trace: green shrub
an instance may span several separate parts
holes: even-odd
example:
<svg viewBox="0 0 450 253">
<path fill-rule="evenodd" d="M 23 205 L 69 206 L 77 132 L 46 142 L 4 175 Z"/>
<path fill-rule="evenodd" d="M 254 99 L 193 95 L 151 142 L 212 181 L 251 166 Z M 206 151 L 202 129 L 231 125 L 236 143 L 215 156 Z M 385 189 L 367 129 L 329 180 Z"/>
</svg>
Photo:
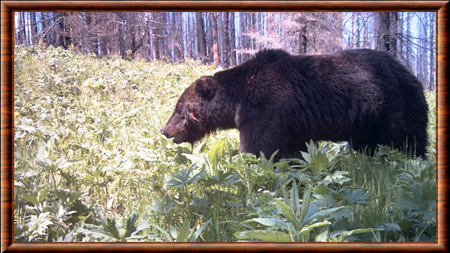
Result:
<svg viewBox="0 0 450 253">
<path fill-rule="evenodd" d="M 16 47 L 14 68 L 15 92 L 14 103 L 15 125 L 14 145 L 15 241 L 207 241 L 218 242 L 243 241 L 434 241 L 436 232 L 435 93 L 427 92 L 426 96 L 430 106 L 430 120 L 429 127 L 430 143 L 428 160 L 414 159 L 382 145 L 373 157 L 346 150 L 345 143 L 308 143 L 308 150 L 295 157 L 274 162 L 272 154 L 262 154 L 260 158 L 239 152 L 238 130 L 220 131 L 192 146 L 188 144 L 176 145 L 158 132 L 171 113 L 178 97 L 188 85 L 201 75 L 214 73 L 214 66 L 206 66 L 190 59 L 180 65 L 163 62 L 129 61 L 115 57 L 107 58 L 78 55 L 73 50 L 40 46 L 34 47 Z"/>
</svg>

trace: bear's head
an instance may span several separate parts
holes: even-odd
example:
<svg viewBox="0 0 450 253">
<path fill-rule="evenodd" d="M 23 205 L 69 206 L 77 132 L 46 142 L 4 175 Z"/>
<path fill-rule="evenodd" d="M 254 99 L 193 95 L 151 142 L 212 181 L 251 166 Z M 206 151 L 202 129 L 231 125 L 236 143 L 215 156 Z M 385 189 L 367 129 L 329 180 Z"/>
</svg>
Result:
<svg viewBox="0 0 450 253">
<path fill-rule="evenodd" d="M 188 142 L 192 144 L 200 140 L 208 133 L 212 131 L 210 128 L 209 115 L 210 105 L 216 93 L 217 87 L 216 82 L 212 76 L 202 76 L 193 83 L 185 90 L 176 103 L 175 109 L 165 126 L 161 129 L 161 133 L 168 138 L 174 138 L 173 141 L 178 144 L 184 142 Z"/>
</svg>

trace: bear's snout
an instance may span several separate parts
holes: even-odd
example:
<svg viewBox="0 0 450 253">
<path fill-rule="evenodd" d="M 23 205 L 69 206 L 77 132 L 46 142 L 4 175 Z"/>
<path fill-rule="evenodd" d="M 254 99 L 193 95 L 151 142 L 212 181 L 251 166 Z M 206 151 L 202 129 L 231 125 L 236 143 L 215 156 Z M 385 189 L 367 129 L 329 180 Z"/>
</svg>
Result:
<svg viewBox="0 0 450 253">
<path fill-rule="evenodd" d="M 178 131 L 177 130 L 172 128 L 166 124 L 165 126 L 161 128 L 160 132 L 167 138 L 170 139 L 180 137 L 182 134 L 182 132 Z"/>
<path fill-rule="evenodd" d="M 160 132 L 165 136 L 170 139 L 171 138 L 174 136 L 171 136 L 166 128 L 166 126 L 162 127 L 164 128 L 161 128 Z"/>
</svg>

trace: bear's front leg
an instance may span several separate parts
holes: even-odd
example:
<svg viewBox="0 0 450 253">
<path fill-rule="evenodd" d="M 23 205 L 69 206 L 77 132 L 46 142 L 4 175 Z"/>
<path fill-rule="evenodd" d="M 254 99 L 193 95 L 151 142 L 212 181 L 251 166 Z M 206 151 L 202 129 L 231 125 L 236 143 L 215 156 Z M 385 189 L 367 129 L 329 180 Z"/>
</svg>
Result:
<svg viewBox="0 0 450 253">
<path fill-rule="evenodd" d="M 270 123 L 266 122 L 252 122 L 252 124 L 248 124 L 239 128 L 240 134 L 240 142 L 241 152 L 251 153 L 260 158 L 260 152 L 263 152 L 266 158 L 270 158 L 273 153 L 277 150 L 279 150 L 276 156 L 275 155 L 275 160 L 278 160 L 285 155 L 286 151 L 287 138 L 286 134 L 283 136 L 280 126 L 274 122 Z"/>
</svg>

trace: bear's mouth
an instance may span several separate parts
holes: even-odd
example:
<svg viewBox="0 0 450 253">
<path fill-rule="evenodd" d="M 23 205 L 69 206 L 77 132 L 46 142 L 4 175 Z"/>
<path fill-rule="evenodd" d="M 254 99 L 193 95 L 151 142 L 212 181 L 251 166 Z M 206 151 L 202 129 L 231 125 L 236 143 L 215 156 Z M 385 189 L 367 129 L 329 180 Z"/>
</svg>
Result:
<svg viewBox="0 0 450 253">
<path fill-rule="evenodd" d="M 182 143 L 185 137 L 185 132 L 182 133 L 174 137 L 173 140 L 174 143 L 178 144 Z"/>
</svg>

